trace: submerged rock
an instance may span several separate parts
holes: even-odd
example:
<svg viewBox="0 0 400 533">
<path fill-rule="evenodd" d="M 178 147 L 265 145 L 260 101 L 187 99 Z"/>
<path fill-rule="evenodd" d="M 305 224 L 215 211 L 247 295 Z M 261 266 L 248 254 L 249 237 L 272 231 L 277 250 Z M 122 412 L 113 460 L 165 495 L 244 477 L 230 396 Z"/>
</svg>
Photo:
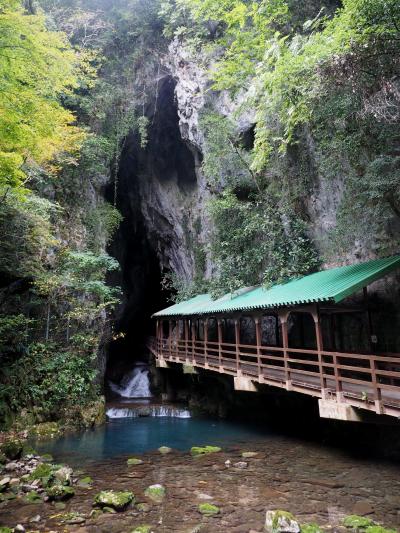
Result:
<svg viewBox="0 0 400 533">
<path fill-rule="evenodd" d="M 311 523 L 307 523 L 309 524 L 305 524 L 301 525 L 301 533 L 323 533 L 323 531 L 321 527 L 317 524 Z"/>
<path fill-rule="evenodd" d="M 212 453 L 216 453 L 221 451 L 221 448 L 216 446 L 211 446 L 197 447 L 195 446 L 191 448 L 191 452 L 192 456 L 196 456 L 208 454 Z"/>
<path fill-rule="evenodd" d="M 134 465 L 138 465 L 143 464 L 144 461 L 140 459 L 134 458 L 130 458 L 127 460 L 127 464 L 130 466 Z"/>
<path fill-rule="evenodd" d="M 215 505 L 208 503 L 201 503 L 203 504 L 199 504 L 198 509 L 201 514 L 205 516 L 212 516 L 216 515 L 220 513 L 220 508 Z"/>
<path fill-rule="evenodd" d="M 162 446 L 157 450 L 162 454 L 167 454 L 171 452 L 172 450 L 172 448 L 166 446 Z"/>
<path fill-rule="evenodd" d="M 247 451 L 249 452 L 242 452 L 242 457 L 247 459 L 255 457 L 260 454 L 257 452 Z"/>
<path fill-rule="evenodd" d="M 147 525 L 140 525 L 136 527 L 130 532 L 133 533 L 150 533 L 151 531 L 151 526 Z"/>
<path fill-rule="evenodd" d="M 57 484 L 47 489 L 47 495 L 49 499 L 49 500 L 54 501 L 53 500 L 57 501 L 66 500 L 74 496 L 75 492 L 73 488 L 72 487 L 59 484 Z"/>
<path fill-rule="evenodd" d="M 86 488 L 91 488 L 93 481 L 91 477 L 89 476 L 85 476 L 79 480 L 77 484 L 79 487 Z"/>
<path fill-rule="evenodd" d="M 265 525 L 264 529 L 270 533 L 300 533 L 301 529 L 299 524 L 291 513 L 281 510 L 274 510 L 272 511 L 267 511 L 266 516 Z"/>
<path fill-rule="evenodd" d="M 145 491 L 145 495 L 151 499 L 156 502 L 161 502 L 165 496 L 166 492 L 166 489 L 160 484 L 156 484 L 148 487 Z"/>
<path fill-rule="evenodd" d="M 111 490 L 107 491 L 102 491 L 96 495 L 94 500 L 94 504 L 103 508 L 103 510 L 106 508 L 111 508 L 117 511 L 122 511 L 129 505 L 134 501 L 134 494 L 129 491 L 122 491 L 118 492 L 116 491 Z"/>
</svg>

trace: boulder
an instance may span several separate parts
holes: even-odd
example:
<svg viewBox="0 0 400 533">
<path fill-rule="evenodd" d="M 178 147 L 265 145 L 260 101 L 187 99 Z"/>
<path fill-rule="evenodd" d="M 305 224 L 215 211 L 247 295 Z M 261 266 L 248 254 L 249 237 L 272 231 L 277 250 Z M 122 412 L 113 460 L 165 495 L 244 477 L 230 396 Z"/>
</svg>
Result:
<svg viewBox="0 0 400 533">
<path fill-rule="evenodd" d="M 169 447 L 165 446 L 161 446 L 158 450 L 161 454 L 167 454 L 171 452 L 173 450 Z"/>
<path fill-rule="evenodd" d="M 195 457 L 196 456 L 204 455 L 212 453 L 216 453 L 221 451 L 221 448 L 216 446 L 207 446 L 199 447 L 195 446 L 191 448 L 191 455 Z"/>
<path fill-rule="evenodd" d="M 0 449 L 1 453 L 5 455 L 7 459 L 13 460 L 18 459 L 21 457 L 23 449 L 23 445 L 21 441 L 14 439 L 15 440 L 10 440 L 5 442 L 2 444 Z"/>
<path fill-rule="evenodd" d="M 61 484 L 68 485 L 71 483 L 71 478 L 73 474 L 73 470 L 69 467 L 64 466 L 56 470 L 54 475 L 55 479 L 61 483 Z"/>
<path fill-rule="evenodd" d="M 145 491 L 145 495 L 152 500 L 156 502 L 161 502 L 165 496 L 166 490 L 161 484 L 156 484 L 148 487 Z"/>
<path fill-rule="evenodd" d="M 94 503 L 96 505 L 103 508 L 103 509 L 108 507 L 113 509 L 117 511 L 122 511 L 131 504 L 134 500 L 134 493 L 127 491 L 121 491 L 119 492 L 111 490 L 106 491 L 102 491 L 95 496 Z"/>
<path fill-rule="evenodd" d="M 212 516 L 216 515 L 220 513 L 220 508 L 215 505 L 208 503 L 201 503 L 203 504 L 199 504 L 198 509 L 201 514 L 205 516 Z"/>
<path fill-rule="evenodd" d="M 66 500 L 74 496 L 75 492 L 72 487 L 59 484 L 56 484 L 46 490 L 49 500 L 54 501 L 59 501 Z"/>
<path fill-rule="evenodd" d="M 291 513 L 281 510 L 272 510 L 268 511 L 267 510 L 264 530 L 270 533 L 300 533 L 301 529 L 299 524 Z"/>
<path fill-rule="evenodd" d="M 138 465 L 143 464 L 143 460 L 135 458 L 130 458 L 127 460 L 127 464 L 130 466 Z"/>
</svg>

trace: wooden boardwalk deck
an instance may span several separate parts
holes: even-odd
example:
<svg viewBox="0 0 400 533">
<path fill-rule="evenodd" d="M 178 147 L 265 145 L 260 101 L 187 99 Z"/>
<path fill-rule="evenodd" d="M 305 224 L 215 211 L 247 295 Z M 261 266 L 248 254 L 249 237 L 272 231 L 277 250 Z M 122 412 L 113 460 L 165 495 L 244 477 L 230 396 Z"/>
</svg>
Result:
<svg viewBox="0 0 400 533">
<path fill-rule="evenodd" d="M 184 340 L 151 338 L 147 346 L 159 361 L 180 363 L 238 377 L 248 378 L 252 383 L 265 384 L 314 396 L 318 398 L 331 399 L 381 414 L 400 417 L 400 354 L 363 354 L 287 348 L 272 346 L 235 344 L 195 340 Z"/>
</svg>

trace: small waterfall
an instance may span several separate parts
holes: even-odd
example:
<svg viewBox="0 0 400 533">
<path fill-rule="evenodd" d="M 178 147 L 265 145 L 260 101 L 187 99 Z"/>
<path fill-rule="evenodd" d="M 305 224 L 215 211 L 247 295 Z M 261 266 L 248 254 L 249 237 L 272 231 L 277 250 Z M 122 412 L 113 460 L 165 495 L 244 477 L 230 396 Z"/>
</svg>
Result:
<svg viewBox="0 0 400 533">
<path fill-rule="evenodd" d="M 110 381 L 109 385 L 112 391 L 124 398 L 150 398 L 152 395 L 150 391 L 149 372 L 145 365 L 137 365 L 124 377 L 119 385 L 116 384 Z"/>
<path fill-rule="evenodd" d="M 106 413 L 108 418 L 131 418 L 151 416 L 152 417 L 163 417 L 186 418 L 192 418 L 189 410 L 173 406 L 151 405 L 150 406 L 126 407 L 127 408 L 113 407 L 109 408 Z"/>
</svg>

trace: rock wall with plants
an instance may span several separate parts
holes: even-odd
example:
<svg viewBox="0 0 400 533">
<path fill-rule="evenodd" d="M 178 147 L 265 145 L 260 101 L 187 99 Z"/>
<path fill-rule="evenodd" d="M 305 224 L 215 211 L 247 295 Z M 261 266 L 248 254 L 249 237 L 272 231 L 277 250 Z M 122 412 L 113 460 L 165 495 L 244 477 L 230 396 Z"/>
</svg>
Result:
<svg viewBox="0 0 400 533">
<path fill-rule="evenodd" d="M 39 0 L 32 2 L 6 0 L 0 4 L 0 298 L 1 418 L 4 427 L 21 412 L 33 422 L 63 417 L 81 419 L 75 408 L 97 400 L 106 365 L 104 346 L 114 338 L 129 358 L 133 344 L 119 344 L 130 331 L 146 333 L 147 316 L 169 296 L 178 299 L 209 290 L 215 296 L 249 285 L 274 283 L 329 265 L 393 254 L 399 250 L 399 45 L 400 9 L 396 0 L 295 1 L 289 0 L 151 0 Z M 394 302 L 400 284 L 391 280 L 377 290 L 388 301 Z"/>
</svg>

